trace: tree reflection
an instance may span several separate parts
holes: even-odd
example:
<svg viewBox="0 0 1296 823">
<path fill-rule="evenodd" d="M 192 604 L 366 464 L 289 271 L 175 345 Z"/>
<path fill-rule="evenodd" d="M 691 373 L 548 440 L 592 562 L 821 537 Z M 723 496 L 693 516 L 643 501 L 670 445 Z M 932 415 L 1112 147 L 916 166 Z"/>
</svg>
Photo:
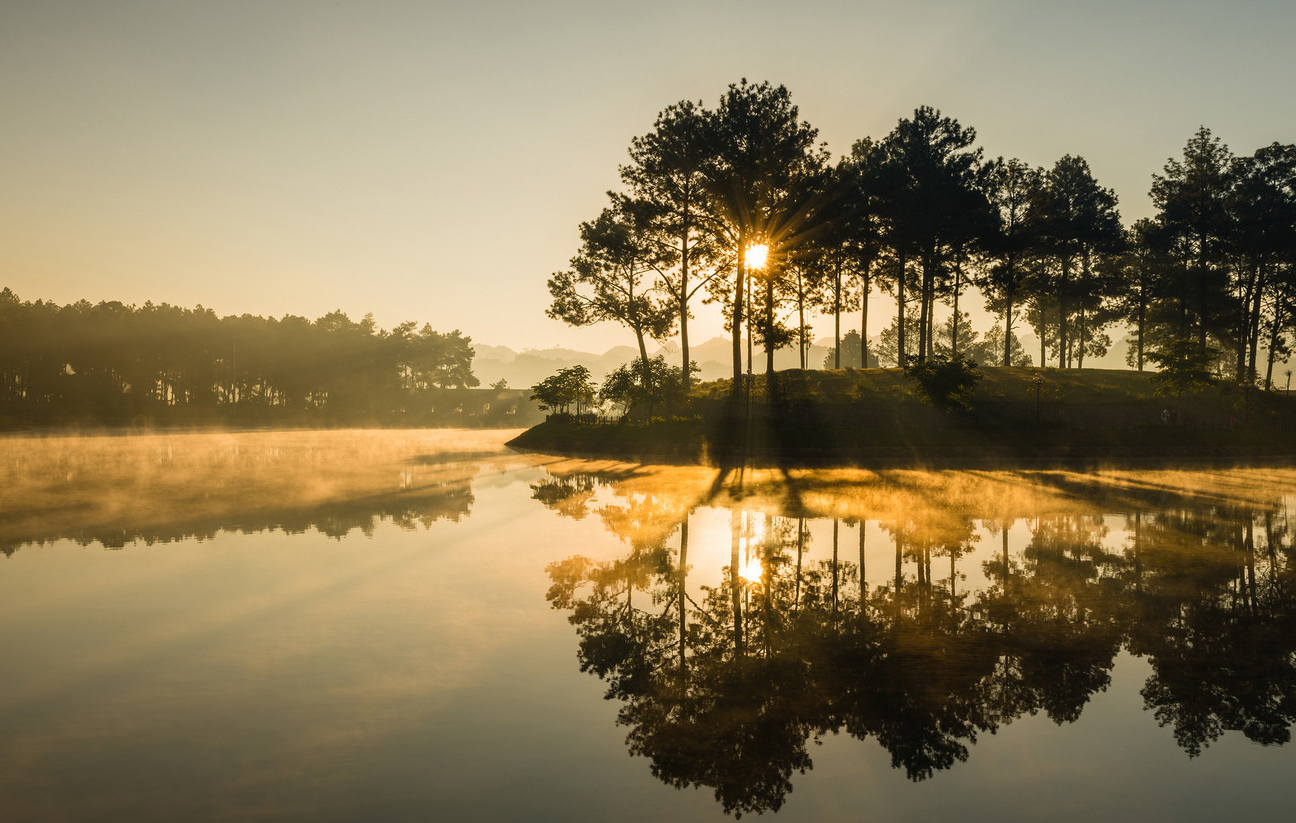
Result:
<svg viewBox="0 0 1296 823">
<path fill-rule="evenodd" d="M 1241 731 L 1249 740 L 1264 744 L 1287 743 L 1296 714 L 1296 601 L 1290 541 L 1285 531 L 1274 529 L 1272 510 L 1261 515 L 1251 508 L 1196 507 L 1179 509 L 1170 516 L 1152 518 L 1144 532 L 1139 555 L 1156 563 L 1140 582 L 1146 591 L 1138 606 L 1145 610 L 1131 635 L 1131 649 L 1150 658 L 1155 669 L 1141 693 L 1161 725 L 1172 727 L 1177 742 L 1193 757 L 1227 730 Z M 1200 544 L 1189 566 L 1183 561 L 1183 545 Z M 1256 523 L 1260 524 L 1261 550 L 1256 547 Z"/>
<path fill-rule="evenodd" d="M 1124 514 L 1123 543 L 1112 535 L 1109 499 L 1042 514 L 1020 512 L 976 520 L 962 505 L 934 505 L 885 518 L 784 516 L 733 501 L 728 506 L 729 563 L 689 588 L 689 502 L 625 489 L 596 476 L 616 500 L 597 510 L 604 526 L 629 546 L 621 558 L 598 563 L 578 556 L 550 565 L 550 603 L 567 612 L 578 633 L 580 666 L 606 681 L 631 752 L 649 759 L 653 775 L 674 787 L 707 786 L 725 810 L 736 815 L 780 808 L 792 788 L 792 774 L 812 768 L 807 742 L 842 731 L 860 740 L 874 738 L 911 780 L 924 780 L 967 759 L 978 737 L 1022 717 L 1042 713 L 1058 724 L 1076 722 L 1093 695 L 1107 688 L 1120 649 L 1146 657 L 1154 670 L 1142 692 L 1147 707 L 1192 757 L 1229 729 L 1264 744 L 1286 743 L 1296 716 L 1296 568 L 1281 506 L 1185 494 Z M 865 536 L 870 522 L 892 535 L 895 573 L 871 588 L 865 577 Z M 858 533 L 858 562 L 843 560 L 851 529 Z M 1027 530 L 1030 539 L 1013 551 L 1008 535 Z M 1001 539 L 979 546 L 987 532 Z M 826 544 L 810 551 L 815 535 Z"/>
<path fill-rule="evenodd" d="M 594 476 L 587 474 L 575 474 L 567 476 L 548 478 L 531 485 L 532 497 L 548 507 L 559 513 L 577 520 L 583 519 L 588 513 L 588 507 L 594 497 L 596 484 Z"/>
<path fill-rule="evenodd" d="M 294 535 L 312 529 L 335 539 L 357 530 L 369 536 L 384 521 L 406 530 L 425 528 L 440 520 L 458 521 L 470 514 L 475 501 L 472 485 L 489 453 L 476 453 L 450 438 L 378 432 L 270 433 L 50 439 L 7 442 L 0 480 L 7 494 L 0 520 L 0 551 L 9 556 L 22 546 L 66 540 L 118 549 L 137 542 L 149 544 L 211 538 L 223 531 L 248 533 L 277 530 Z"/>
</svg>

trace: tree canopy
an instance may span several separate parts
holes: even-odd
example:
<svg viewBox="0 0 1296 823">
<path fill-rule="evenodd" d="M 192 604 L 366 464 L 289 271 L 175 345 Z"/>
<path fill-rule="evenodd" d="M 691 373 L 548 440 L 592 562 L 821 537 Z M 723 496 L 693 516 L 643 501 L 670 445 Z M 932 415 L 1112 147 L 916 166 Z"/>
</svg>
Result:
<svg viewBox="0 0 1296 823">
<path fill-rule="evenodd" d="M 1265 383 L 1271 384 L 1274 360 L 1286 357 L 1296 315 L 1296 146 L 1275 143 L 1239 158 L 1203 126 L 1152 180 L 1150 195 L 1158 214 L 1134 227 L 1123 227 L 1114 191 L 1102 185 L 1085 158 L 1071 153 L 1038 168 L 1020 159 L 988 158 L 973 128 L 930 106 L 919 106 L 882 138 L 862 137 L 835 164 L 813 126 L 802 119 L 787 87 L 743 80 L 728 87 L 712 109 L 703 102 L 681 101 L 662 110 L 649 132 L 630 141 L 629 162 L 619 170 L 629 193 L 612 195 L 614 206 L 580 228 L 581 248 L 569 271 L 551 277 L 551 315 L 577 325 L 611 319 L 632 329 L 646 364 L 645 342 L 678 331 L 683 355 L 681 377 L 688 383 L 688 325 L 696 297 L 721 304 L 731 337 L 734 389 L 742 382 L 744 338 L 764 348 L 769 373 L 775 349 L 798 343 L 804 359 L 814 312 L 832 317 L 834 352 L 842 352 L 842 315 L 858 311 L 860 344 L 847 361 L 834 355 L 833 368 L 872 362 L 874 346 L 890 347 L 884 360 L 901 366 L 935 357 L 939 338 L 953 356 L 964 355 L 976 336 L 964 322 L 967 300 L 980 296 L 998 319 L 994 350 L 1002 366 L 1025 362 L 1016 330 L 1029 325 L 1039 343 L 1039 363 L 1077 369 L 1111 349 L 1113 329 L 1129 325 L 1132 363 L 1142 369 L 1147 352 L 1168 341 L 1193 338 L 1201 352 L 1215 348 L 1240 380 L 1259 378 L 1259 352 L 1266 352 Z M 876 339 L 868 332 L 869 299 L 876 290 L 891 293 L 900 319 L 915 309 L 915 322 L 895 322 Z M 747 251 L 758 244 L 769 251 L 761 266 L 749 265 Z"/>
<path fill-rule="evenodd" d="M 102 422 L 146 419 L 199 421 L 262 417 L 329 423 L 414 419 L 433 410 L 435 392 L 478 386 L 472 371 L 473 341 L 456 329 L 445 334 L 409 321 L 385 332 L 368 316 L 355 322 L 339 309 L 313 321 L 292 314 L 276 319 L 247 314 L 222 318 L 202 306 L 191 309 L 150 302 L 138 307 L 115 302 L 58 304 L 43 301 L 23 302 L 7 288 L 0 292 L 0 415 L 19 421 L 97 420 Z"/>
</svg>

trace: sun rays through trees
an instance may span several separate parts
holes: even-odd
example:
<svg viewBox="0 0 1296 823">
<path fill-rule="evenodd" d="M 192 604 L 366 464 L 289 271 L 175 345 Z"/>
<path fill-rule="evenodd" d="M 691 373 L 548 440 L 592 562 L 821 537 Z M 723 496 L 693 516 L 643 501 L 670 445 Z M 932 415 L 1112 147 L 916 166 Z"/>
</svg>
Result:
<svg viewBox="0 0 1296 823">
<path fill-rule="evenodd" d="M 682 101 L 664 108 L 649 133 L 631 140 L 630 161 L 619 170 L 625 187 L 597 219 L 580 225 L 581 246 L 568 269 L 550 276 L 551 316 L 576 325 L 612 320 L 633 332 L 647 384 L 648 341 L 679 334 L 683 389 L 690 375 L 689 321 L 699 300 L 720 305 L 732 342 L 733 390 L 743 382 L 744 339 L 763 348 L 766 373 L 773 373 L 775 350 L 796 345 L 804 369 L 815 314 L 833 321 L 832 368 L 923 363 L 934 357 L 981 357 L 984 365 L 1028 365 L 1019 331 L 1029 329 L 1037 340 L 1039 364 L 1078 369 L 1109 353 L 1114 335 L 1126 334 L 1130 365 L 1142 370 L 1162 348 L 1190 338 L 1201 355 L 1214 350 L 1213 373 L 1272 386 L 1273 365 L 1287 357 L 1296 288 L 1296 146 L 1275 143 L 1240 158 L 1203 126 L 1151 182 L 1155 217 L 1123 227 L 1115 193 L 1101 184 L 1083 156 L 1068 154 L 1046 167 L 986 154 L 973 129 L 929 106 L 920 106 L 882 138 L 863 137 L 836 163 L 813 127 L 802 119 L 786 87 L 743 80 L 729 87 L 712 110 L 700 101 Z M 895 302 L 890 339 L 869 336 L 869 299 L 879 293 Z M 993 342 L 969 326 L 967 310 L 978 299 L 994 317 Z M 843 346 L 843 332 L 858 328 L 858 344 Z"/>
</svg>

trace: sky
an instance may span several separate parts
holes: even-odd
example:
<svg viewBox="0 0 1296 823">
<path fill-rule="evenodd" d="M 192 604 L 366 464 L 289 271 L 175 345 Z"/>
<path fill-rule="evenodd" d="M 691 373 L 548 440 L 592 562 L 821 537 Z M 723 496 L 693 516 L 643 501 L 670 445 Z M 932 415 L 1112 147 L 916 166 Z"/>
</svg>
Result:
<svg viewBox="0 0 1296 823">
<path fill-rule="evenodd" d="M 231 314 L 319 316 L 339 308 L 356 320 L 370 312 L 383 329 L 410 320 L 517 350 L 558 346 L 597 351 L 634 342 L 630 332 L 612 325 L 576 329 L 546 317 L 546 280 L 577 252 L 579 224 L 600 213 L 633 137 L 647 133 L 662 108 L 686 98 L 714 107 L 728 85 L 743 79 L 781 84 L 836 157 L 862 137 L 881 138 L 923 104 L 974 128 L 984 152 L 1049 167 L 1066 153 L 1085 157 L 1099 183 L 1116 191 L 1125 223 L 1154 213 L 1148 194 L 1152 178 L 1203 124 L 1240 155 L 1273 142 L 1296 143 L 1291 83 L 1296 74 L 1296 3 L 1181 0 L 962 2 L 618 2 L 380 2 L 193 2 L 0 0 L 0 283 L 25 300 L 161 302 Z M 717 316 L 704 310 L 689 332 L 695 342 L 722 332 Z M 894 301 L 873 300 L 878 322 L 894 311 Z"/>
</svg>

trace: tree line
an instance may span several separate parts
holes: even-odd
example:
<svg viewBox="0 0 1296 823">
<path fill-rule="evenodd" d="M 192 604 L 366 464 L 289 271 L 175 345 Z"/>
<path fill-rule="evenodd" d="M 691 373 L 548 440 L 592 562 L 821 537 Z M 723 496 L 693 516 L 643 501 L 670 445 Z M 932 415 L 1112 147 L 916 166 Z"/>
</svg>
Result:
<svg viewBox="0 0 1296 823">
<path fill-rule="evenodd" d="M 730 86 L 713 110 L 687 99 L 663 109 L 649 133 L 631 140 L 628 163 L 619 168 L 624 190 L 608 193 L 608 204 L 597 217 L 579 226 L 580 245 L 568 268 L 549 276 L 550 316 L 576 326 L 612 320 L 634 333 L 645 386 L 651 383 L 646 340 L 680 336 L 682 384 L 689 383 L 689 318 L 698 301 L 721 304 L 730 334 L 735 387 L 742 375 L 743 339 L 762 347 L 768 374 L 777 348 L 796 345 L 806 363 L 810 314 L 833 317 L 835 346 L 831 367 L 874 365 L 880 353 L 869 351 L 868 302 L 874 294 L 888 293 L 898 305 L 891 326 L 880 335 L 889 361 L 899 366 L 966 354 L 977 335 L 967 326 L 966 301 L 974 288 L 999 320 L 977 354 L 1004 366 L 1029 364 L 1016 333 L 1027 324 L 1039 341 L 1039 364 L 1076 369 L 1111 349 L 1113 329 L 1129 327 L 1128 363 L 1141 371 L 1154 352 L 1166 357 L 1175 341 L 1192 341 L 1194 357 L 1239 380 L 1271 384 L 1274 361 L 1287 357 L 1296 293 L 1296 146 L 1276 143 L 1239 157 L 1203 126 L 1151 182 L 1156 217 L 1122 225 L 1115 193 L 1098 182 L 1084 157 L 1067 154 L 1048 168 L 985 154 L 973 129 L 931 107 L 921 106 L 883 138 L 857 140 L 846 155 L 834 161 L 813 127 L 801 119 L 786 87 L 745 81 Z M 858 311 L 858 341 L 844 358 L 842 324 Z M 949 321 L 935 321 L 936 305 L 949 306 Z"/>
<path fill-rule="evenodd" d="M 455 330 L 445 334 L 409 321 L 389 330 L 380 329 L 369 314 L 357 323 L 339 309 L 314 320 L 288 315 L 280 319 L 250 315 L 218 317 L 211 309 L 148 304 L 139 307 L 114 301 L 92 304 L 84 300 L 62 306 L 46 301 L 23 302 L 8 287 L 0 292 L 0 416 L 15 420 L 54 421 L 70 419 L 107 422 L 141 418 L 192 421 L 267 418 L 335 423 L 413 419 L 432 412 L 437 391 L 474 387 L 472 339 Z"/>
</svg>

